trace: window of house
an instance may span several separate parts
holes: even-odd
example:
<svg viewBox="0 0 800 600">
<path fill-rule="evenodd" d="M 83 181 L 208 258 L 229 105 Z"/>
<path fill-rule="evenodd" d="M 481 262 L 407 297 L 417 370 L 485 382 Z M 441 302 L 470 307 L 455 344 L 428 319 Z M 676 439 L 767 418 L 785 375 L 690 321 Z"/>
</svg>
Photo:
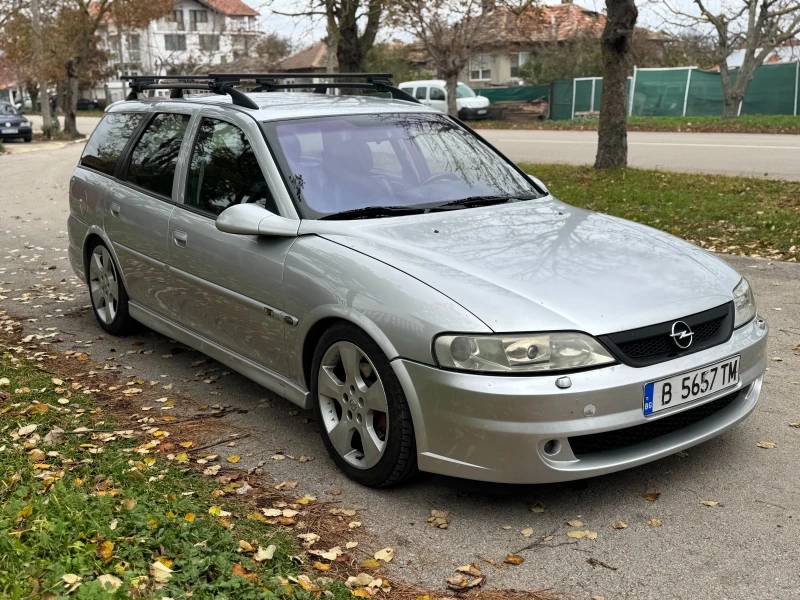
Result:
<svg viewBox="0 0 800 600">
<path fill-rule="evenodd" d="M 519 68 L 523 65 L 529 60 L 530 54 L 529 52 L 519 52 L 511 54 L 511 74 L 510 72 L 512 78 L 519 78 Z"/>
<path fill-rule="evenodd" d="M 201 50 L 213 52 L 219 50 L 220 42 L 218 35 L 208 34 L 199 34 L 199 42 Z"/>
<path fill-rule="evenodd" d="M 181 34 L 164 34 L 165 48 L 166 51 L 179 51 L 186 50 L 186 36 Z"/>
<path fill-rule="evenodd" d="M 140 46 L 140 35 L 136 34 L 129 34 L 126 39 L 128 55 L 128 62 L 133 63 L 138 63 L 141 61 Z"/>
<path fill-rule="evenodd" d="M 89 141 L 86 145 L 80 160 L 81 165 L 109 175 L 113 173 L 116 163 L 129 139 L 141 122 L 144 115 L 131 113 L 110 113 L 105 115 L 94 131 Z"/>
<path fill-rule="evenodd" d="M 166 17 L 168 22 L 176 23 L 176 29 L 180 30 L 184 30 L 184 14 L 183 10 L 173 10 L 171 14 Z"/>
<path fill-rule="evenodd" d="M 131 183 L 167 198 L 171 198 L 173 182 L 180 148 L 190 116 L 181 114 L 162 113 L 156 115 L 147 127 L 133 149 L 127 173 L 127 180 Z"/>
<path fill-rule="evenodd" d="M 253 150 L 243 131 L 234 125 L 219 120 L 204 118 L 201 122 L 191 159 L 185 204 L 215 217 L 231 205 L 245 203 L 254 203 L 278 215 L 278 210 L 261 170 Z"/>
<path fill-rule="evenodd" d="M 206 10 L 190 10 L 190 25 L 192 31 L 197 31 L 198 27 L 196 26 L 201 23 L 208 23 L 208 14 Z"/>
<path fill-rule="evenodd" d="M 438 88 L 430 87 L 429 100 L 439 100 L 444 101 L 446 98 L 444 91 Z"/>
<path fill-rule="evenodd" d="M 470 80 L 475 81 L 485 81 L 491 79 L 491 67 L 493 62 L 493 58 L 491 54 L 486 53 L 477 55 L 470 60 Z"/>
<path fill-rule="evenodd" d="M 416 90 L 415 94 L 415 98 L 423 100 L 427 98 L 427 87 L 417 87 Z"/>
</svg>

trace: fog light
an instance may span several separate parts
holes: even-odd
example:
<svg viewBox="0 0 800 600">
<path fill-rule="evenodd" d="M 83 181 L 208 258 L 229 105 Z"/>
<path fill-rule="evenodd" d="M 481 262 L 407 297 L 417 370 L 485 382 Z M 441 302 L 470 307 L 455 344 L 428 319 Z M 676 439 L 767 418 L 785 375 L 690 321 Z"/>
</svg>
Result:
<svg viewBox="0 0 800 600">
<path fill-rule="evenodd" d="M 549 440 L 543 445 L 543 450 L 545 454 L 552 455 L 558 454 L 560 450 L 561 446 L 560 442 L 557 440 Z"/>
</svg>

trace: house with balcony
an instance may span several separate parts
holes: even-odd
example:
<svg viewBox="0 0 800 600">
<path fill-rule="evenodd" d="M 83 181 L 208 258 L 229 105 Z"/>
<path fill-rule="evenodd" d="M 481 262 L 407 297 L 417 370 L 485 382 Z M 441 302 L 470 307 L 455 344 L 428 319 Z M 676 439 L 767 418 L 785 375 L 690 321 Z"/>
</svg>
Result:
<svg viewBox="0 0 800 600">
<path fill-rule="evenodd" d="M 129 29 L 118 27 L 112 22 L 105 23 L 100 30 L 100 44 L 109 56 L 109 65 L 114 73 L 111 78 L 81 93 L 109 103 L 124 99 L 127 94 L 127 82 L 121 80 L 120 76 L 145 74 L 168 75 L 189 75 L 205 73 L 252 54 L 262 34 L 258 22 L 259 13 L 241 0 L 176 0 L 172 11 L 166 17 L 153 21 L 141 29 Z"/>
</svg>

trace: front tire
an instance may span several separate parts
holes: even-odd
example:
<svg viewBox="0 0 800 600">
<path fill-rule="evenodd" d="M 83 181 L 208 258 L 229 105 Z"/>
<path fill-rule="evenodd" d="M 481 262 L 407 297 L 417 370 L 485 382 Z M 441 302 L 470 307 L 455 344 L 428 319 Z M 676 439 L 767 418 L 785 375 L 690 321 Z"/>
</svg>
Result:
<svg viewBox="0 0 800 600">
<path fill-rule="evenodd" d="M 107 332 L 113 335 L 124 335 L 132 331 L 135 323 L 129 314 L 129 299 L 117 266 L 106 245 L 99 239 L 95 239 L 89 249 L 89 255 L 87 273 L 87 278 L 93 310 L 96 318 L 101 327 Z"/>
<path fill-rule="evenodd" d="M 325 446 L 335 463 L 351 479 L 368 487 L 386 487 L 400 483 L 417 473 L 416 445 L 410 410 L 401 386 L 388 360 L 377 344 L 362 330 L 348 323 L 339 323 L 325 332 L 317 345 L 312 362 L 311 391 L 313 407 Z"/>
</svg>

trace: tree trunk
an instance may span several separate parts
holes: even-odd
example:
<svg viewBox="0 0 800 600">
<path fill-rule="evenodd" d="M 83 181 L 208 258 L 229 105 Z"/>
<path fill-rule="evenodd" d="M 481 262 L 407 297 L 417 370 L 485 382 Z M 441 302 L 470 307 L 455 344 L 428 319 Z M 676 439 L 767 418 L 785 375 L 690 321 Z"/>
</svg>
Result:
<svg viewBox="0 0 800 600">
<path fill-rule="evenodd" d="M 447 99 L 447 111 L 450 116 L 458 117 L 457 98 L 458 71 L 454 73 L 451 73 L 445 76 Z"/>
<path fill-rule="evenodd" d="M 68 78 L 65 91 L 63 111 L 64 111 L 64 132 L 67 136 L 74 137 L 78 137 L 81 135 L 77 129 L 76 119 L 77 103 L 79 91 L 79 72 L 75 60 L 70 60 L 67 64 L 67 72 Z"/>
<path fill-rule="evenodd" d="M 48 136 L 52 134 L 52 125 L 50 108 L 46 80 L 39 71 L 36 74 L 38 82 L 39 92 L 38 96 L 42 98 L 40 109 L 43 123 L 43 131 Z M 32 0 L 31 5 L 32 21 L 34 38 L 33 42 L 35 59 L 40 66 L 43 61 L 43 47 L 41 33 L 40 10 L 40 5 L 39 0 Z M 32 97 L 32 108 L 36 106 Z"/>
<path fill-rule="evenodd" d="M 598 134 L 598 147 L 595 165 L 596 169 L 619 168 L 627 166 L 627 113 L 626 90 L 628 67 L 628 59 L 632 36 L 638 15 L 638 11 L 633 0 L 606 0 L 608 18 L 603 32 L 601 44 L 604 67 Z"/>
</svg>

